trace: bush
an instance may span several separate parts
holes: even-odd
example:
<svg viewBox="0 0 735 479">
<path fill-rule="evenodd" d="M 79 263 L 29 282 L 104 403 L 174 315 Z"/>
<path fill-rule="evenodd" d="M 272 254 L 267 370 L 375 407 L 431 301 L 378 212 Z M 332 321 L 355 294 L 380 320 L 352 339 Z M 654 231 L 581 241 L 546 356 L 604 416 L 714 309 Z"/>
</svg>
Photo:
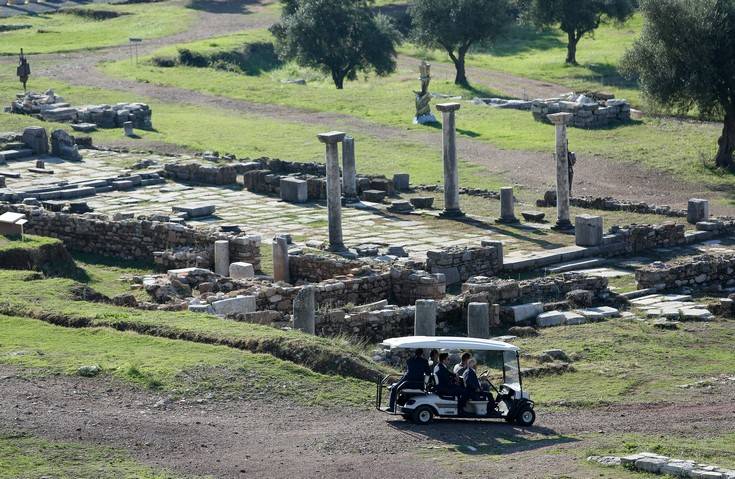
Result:
<svg viewBox="0 0 735 479">
<path fill-rule="evenodd" d="M 123 15 L 129 15 L 125 13 L 108 10 L 101 10 L 89 8 L 69 8 L 60 11 L 63 13 L 78 16 L 87 19 L 99 21 L 111 19 L 119 17 Z"/>
<path fill-rule="evenodd" d="M 155 66 L 163 68 L 168 68 L 176 66 L 178 60 L 174 57 L 166 56 L 156 56 L 152 58 L 152 62 Z"/>
<path fill-rule="evenodd" d="M 210 61 L 208 57 L 198 52 L 185 48 L 178 49 L 179 57 L 179 62 L 184 65 L 189 66 L 202 68 L 209 67 Z"/>
</svg>

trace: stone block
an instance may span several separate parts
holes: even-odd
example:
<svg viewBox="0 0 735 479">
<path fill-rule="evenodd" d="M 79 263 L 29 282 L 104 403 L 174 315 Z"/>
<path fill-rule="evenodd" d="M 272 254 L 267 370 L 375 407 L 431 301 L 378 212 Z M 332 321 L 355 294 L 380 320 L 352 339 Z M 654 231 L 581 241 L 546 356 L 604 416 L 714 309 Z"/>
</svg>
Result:
<svg viewBox="0 0 735 479">
<path fill-rule="evenodd" d="M 22 135 L 22 142 L 32 150 L 34 154 L 47 154 L 49 151 L 49 142 L 46 130 L 45 128 L 38 126 L 32 126 L 24 129 Z"/>
<path fill-rule="evenodd" d="M 173 206 L 171 211 L 178 213 L 184 213 L 190 218 L 198 218 L 210 216 L 215 212 L 217 206 L 210 204 L 193 204 L 191 205 Z"/>
<path fill-rule="evenodd" d="M 254 268 L 252 264 L 244 262 L 235 262 L 229 265 L 229 276 L 234 279 L 242 279 L 253 278 L 255 274 Z"/>
<path fill-rule="evenodd" d="M 112 185 L 114 189 L 122 191 L 129 190 L 134 188 L 134 185 L 132 181 L 126 180 L 121 180 L 119 181 L 114 181 L 113 180 Z"/>
<path fill-rule="evenodd" d="M 635 461 L 635 468 L 643 471 L 652 473 L 656 474 L 660 473 L 661 469 L 667 462 L 665 459 L 653 457 L 644 457 Z"/>
<path fill-rule="evenodd" d="M 219 315 L 226 316 L 231 314 L 246 313 L 251 313 L 257 311 L 256 296 L 238 296 L 234 298 L 229 298 L 213 302 L 211 305 L 215 313 Z"/>
<path fill-rule="evenodd" d="M 410 199 L 410 203 L 417 209 L 428 209 L 432 208 L 434 199 L 433 197 L 415 197 Z"/>
<path fill-rule="evenodd" d="M 71 127 L 74 131 L 87 133 L 92 132 L 97 130 L 97 125 L 93 123 L 78 123 L 76 124 L 72 124 Z"/>
<path fill-rule="evenodd" d="M 697 198 L 688 200 L 687 217 L 687 222 L 691 224 L 697 224 L 698 222 L 705 221 L 709 219 L 709 204 L 708 200 L 704 199 L 695 199 Z"/>
<path fill-rule="evenodd" d="M 543 313 L 543 303 L 538 302 L 534 303 L 531 303 L 513 306 L 511 308 L 516 323 L 530 320 L 534 319 L 539 315 Z"/>
<path fill-rule="evenodd" d="M 538 327 L 544 327 L 559 326 L 565 324 L 566 317 L 564 313 L 560 311 L 550 311 L 538 315 L 536 318 L 536 323 Z"/>
<path fill-rule="evenodd" d="M 305 203 L 308 198 L 308 185 L 306 180 L 290 177 L 281 177 L 279 187 L 281 200 L 293 203 Z"/>
<path fill-rule="evenodd" d="M 539 223 L 544 221 L 545 216 L 545 212 L 533 211 L 522 211 L 521 214 L 526 221 L 531 222 Z"/>
<path fill-rule="evenodd" d="M 603 230 L 603 218 L 600 216 L 595 216 L 586 214 L 576 216 L 575 221 L 575 241 L 577 246 L 598 246 L 602 244 Z"/>
<path fill-rule="evenodd" d="M 398 173 L 393 176 L 393 181 L 394 187 L 396 191 L 408 191 L 410 188 L 410 175 L 406 173 Z"/>
<path fill-rule="evenodd" d="M 364 190 L 362 193 L 362 200 L 370 202 L 378 203 L 382 203 L 386 196 L 386 192 L 379 190 Z"/>
<path fill-rule="evenodd" d="M 403 200 L 393 200 L 388 208 L 389 211 L 399 213 L 409 213 L 413 211 L 413 206 L 409 201 Z"/>
<path fill-rule="evenodd" d="M 587 322 L 585 317 L 575 312 L 568 311 L 564 312 L 565 318 L 565 325 L 576 325 L 583 324 Z"/>
</svg>

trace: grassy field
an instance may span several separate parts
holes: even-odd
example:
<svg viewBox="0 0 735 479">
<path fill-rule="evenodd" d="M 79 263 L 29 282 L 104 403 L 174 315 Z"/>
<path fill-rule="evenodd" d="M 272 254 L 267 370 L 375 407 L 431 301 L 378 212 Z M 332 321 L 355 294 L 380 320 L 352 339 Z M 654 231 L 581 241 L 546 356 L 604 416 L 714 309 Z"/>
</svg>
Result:
<svg viewBox="0 0 735 479">
<path fill-rule="evenodd" d="M 117 449 L 88 444 L 52 441 L 23 435 L 0 434 L 0 479 L 13 479 L 31 477 L 51 477 L 58 479 L 90 478 L 107 479 L 135 478 L 140 479 L 183 479 L 183 477 L 166 471 L 156 470 L 138 463 L 123 452 Z"/>
<path fill-rule="evenodd" d="M 417 126 L 409 124 L 414 101 L 412 91 L 416 86 L 415 71 L 401 70 L 386 78 L 368 78 L 349 83 L 343 91 L 336 90 L 329 80 L 315 73 L 301 70 L 290 64 L 273 66 L 271 70 L 260 69 L 259 73 L 251 75 L 211 68 L 205 69 L 180 65 L 169 68 L 157 67 L 147 59 L 136 67 L 124 62 L 109 63 L 104 68 L 109 74 L 134 80 L 189 89 L 210 94 L 260 103 L 267 103 L 318 111 L 345 114 L 388 126 L 414 131 L 425 131 L 433 126 Z M 598 130 L 571 129 L 569 133 L 570 145 L 574 150 L 592 158 L 599 155 L 621 161 L 637 163 L 672 173 L 687 179 L 719 184 L 732 183 L 732 178 L 710 168 L 702 158 L 709 158 L 715 150 L 719 131 L 718 125 L 668 119 L 647 119 L 641 122 Z M 528 112 L 496 109 L 464 103 L 457 120 L 459 135 L 490 143 L 504 149 L 517 150 L 550 151 L 553 146 L 553 126 L 535 122 Z M 231 36 L 183 45 L 193 51 L 207 55 L 217 51 L 227 51 L 238 45 L 263 42 L 269 38 L 267 32 L 251 31 Z M 435 81 L 432 85 L 435 92 L 468 98 L 491 95 L 495 92 L 462 89 L 448 82 Z M 307 78 L 307 86 L 282 84 L 286 78 Z M 153 55 L 167 57 L 176 55 L 175 47 L 167 47 Z"/>
<path fill-rule="evenodd" d="M 564 61 L 566 56 L 566 34 L 557 28 L 541 29 L 526 25 L 518 25 L 511 28 L 506 37 L 500 40 L 492 47 L 476 47 L 467 57 L 467 65 L 476 67 L 505 72 L 520 76 L 559 84 L 574 90 L 610 91 L 620 98 L 626 98 L 637 106 L 643 106 L 644 101 L 636 84 L 623 78 L 618 71 L 619 60 L 641 31 L 643 22 L 641 15 L 636 15 L 621 26 L 615 23 L 603 25 L 595 31 L 593 37 L 585 37 L 579 43 L 577 56 L 578 66 L 566 65 Z M 424 49 L 408 43 L 399 48 L 402 53 L 420 58 L 447 63 L 449 59 L 444 51 Z M 472 82 L 471 72 L 468 79 Z"/>
<path fill-rule="evenodd" d="M 174 2 L 165 2 L 157 4 L 91 6 L 83 8 L 117 12 L 121 16 L 104 20 L 95 20 L 64 12 L 31 16 L 22 16 L 0 19 L 0 25 L 29 25 L 31 27 L 0 33 L 0 54 L 17 54 L 22 47 L 26 54 L 50 53 L 99 48 L 128 43 L 128 37 L 137 37 L 148 40 L 174 34 L 186 30 L 195 17 L 193 11 L 181 8 Z"/>
<path fill-rule="evenodd" d="M 0 235 L 0 252 L 16 249 L 36 249 L 42 246 L 52 244 L 59 242 L 58 240 L 51 238 L 32 235 L 24 235 L 23 239 L 4 236 Z"/>
</svg>

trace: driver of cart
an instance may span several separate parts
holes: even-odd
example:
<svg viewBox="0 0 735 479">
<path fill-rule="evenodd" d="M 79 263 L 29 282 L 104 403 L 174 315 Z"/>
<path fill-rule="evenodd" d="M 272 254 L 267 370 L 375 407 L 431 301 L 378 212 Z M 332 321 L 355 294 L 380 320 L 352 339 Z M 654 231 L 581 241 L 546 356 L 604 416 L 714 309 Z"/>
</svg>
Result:
<svg viewBox="0 0 735 479">
<path fill-rule="evenodd" d="M 467 363 L 473 356 L 468 352 L 464 352 L 461 357 L 461 362 L 454 366 L 453 372 L 457 378 L 462 378 L 464 373 L 467 368 Z"/>
<path fill-rule="evenodd" d="M 407 371 L 391 388 L 389 404 L 389 412 L 395 412 L 395 405 L 399 391 L 405 388 L 416 388 L 423 389 L 425 384 L 425 376 L 431 374 L 428 360 L 424 358 L 422 349 L 416 349 L 413 357 L 407 361 Z"/>
<path fill-rule="evenodd" d="M 444 352 L 439 355 L 439 361 L 434 370 L 434 374 L 437 378 L 436 393 L 441 395 L 461 397 L 464 388 L 456 384 L 454 374 L 448 369 L 449 357 L 449 353 Z"/>
</svg>

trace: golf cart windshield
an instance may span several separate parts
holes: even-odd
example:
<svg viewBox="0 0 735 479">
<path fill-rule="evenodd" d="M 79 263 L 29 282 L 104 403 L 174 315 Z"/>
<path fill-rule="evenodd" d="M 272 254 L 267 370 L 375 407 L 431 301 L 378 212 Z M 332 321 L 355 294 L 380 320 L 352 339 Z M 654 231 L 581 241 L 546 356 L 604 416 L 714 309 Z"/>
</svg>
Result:
<svg viewBox="0 0 735 479">
<path fill-rule="evenodd" d="M 503 352 L 503 365 L 504 383 L 517 391 L 522 391 L 521 385 L 519 359 L 517 351 L 511 351 L 507 350 Z"/>
</svg>

